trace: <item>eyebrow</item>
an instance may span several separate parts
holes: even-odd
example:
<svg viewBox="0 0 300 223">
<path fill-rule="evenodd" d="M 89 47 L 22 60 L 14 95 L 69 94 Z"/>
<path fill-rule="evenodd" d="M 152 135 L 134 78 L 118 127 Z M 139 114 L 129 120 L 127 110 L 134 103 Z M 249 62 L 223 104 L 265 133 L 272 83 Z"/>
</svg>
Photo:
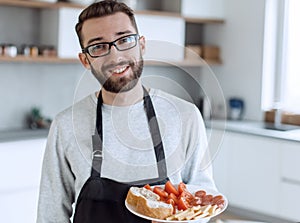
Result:
<svg viewBox="0 0 300 223">
<path fill-rule="evenodd" d="M 91 39 L 90 39 L 87 44 L 88 45 L 92 44 L 91 43 L 103 40 L 103 37 L 99 37 Z"/>
<path fill-rule="evenodd" d="M 97 38 L 93 38 L 88 41 L 87 45 L 89 45 L 93 43 L 94 42 L 99 42 L 103 40 L 105 38 L 101 37 L 95 37 Z M 130 34 L 133 32 L 129 30 L 125 30 L 125 31 L 118 32 L 117 31 L 116 36 L 120 36 L 126 34 Z"/>
</svg>

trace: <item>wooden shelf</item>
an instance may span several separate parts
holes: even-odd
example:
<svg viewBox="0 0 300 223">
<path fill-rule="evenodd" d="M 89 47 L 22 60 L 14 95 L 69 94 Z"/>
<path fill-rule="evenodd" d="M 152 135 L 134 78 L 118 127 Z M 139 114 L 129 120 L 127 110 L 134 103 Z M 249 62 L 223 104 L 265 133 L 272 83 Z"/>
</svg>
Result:
<svg viewBox="0 0 300 223">
<path fill-rule="evenodd" d="M 51 8 L 53 9 L 65 7 L 74 8 L 82 8 L 82 10 L 85 6 L 83 5 L 71 3 L 63 2 L 58 2 L 54 3 L 46 2 L 18 0 L 0 0 L 0 5 L 9 6 L 21 7 L 34 8 Z M 135 12 L 137 14 L 148 15 L 165 16 L 183 18 L 186 22 L 191 23 L 205 24 L 220 23 L 224 23 L 224 20 L 220 19 L 195 18 L 191 17 L 187 17 L 183 16 L 179 13 L 162 11 L 146 10 L 139 10 Z"/>
<path fill-rule="evenodd" d="M 0 0 L 0 6 L 11 6 L 15 7 L 36 8 L 44 8 L 57 9 L 65 7 L 74 8 L 79 8 L 83 9 L 85 6 L 78 4 L 69 3 L 65 2 L 58 2 L 54 3 L 37 1 L 29 0 Z M 0 63 L 13 63 L 17 62 L 22 63 L 47 63 L 66 64 L 79 63 L 79 60 L 76 58 L 68 58 L 46 57 L 28 57 L 19 55 L 15 57 L 0 56 Z M 139 15 L 162 16 L 182 18 L 188 23 L 209 24 L 220 24 L 225 22 L 221 19 L 211 19 L 201 18 L 183 17 L 180 13 L 172 12 L 161 11 L 147 10 L 140 10 L 135 13 Z M 182 61 L 159 62 L 155 61 L 145 61 L 145 64 L 151 66 L 169 66 L 173 64 L 177 66 L 195 67 L 204 66 L 205 62 L 198 60 L 184 60 Z M 209 65 L 218 65 L 222 64 L 220 61 L 215 60 L 211 61 L 205 61 Z"/>
<path fill-rule="evenodd" d="M 26 0 L 0 0 L 0 5 L 11 6 L 21 7 L 34 8 L 59 8 L 63 7 L 80 8 L 84 8 L 84 6 L 79 4 L 70 3 L 60 2 L 53 3 L 47 2 L 34 1 Z"/>
<path fill-rule="evenodd" d="M 207 65 L 220 65 L 223 63 L 219 60 L 192 60 L 174 61 L 157 61 L 145 60 L 145 65 L 152 66 L 175 66 L 192 67 L 199 67 Z"/>
<path fill-rule="evenodd" d="M 80 63 L 79 59 L 73 58 L 69 58 L 47 57 L 41 57 L 43 56 L 35 57 L 30 57 L 18 55 L 18 56 L 14 57 L 4 56 L 0 56 L 0 63 L 47 63 L 52 64 L 78 64 Z M 151 60 L 145 60 L 145 65 L 150 66 L 170 66 L 174 65 L 174 66 L 195 67 L 204 66 L 205 64 L 212 65 L 222 65 L 221 61 L 217 60 L 208 60 L 204 62 L 205 61 L 199 60 L 194 60 L 172 61 L 162 61 L 162 62 Z"/>
<path fill-rule="evenodd" d="M 205 24 L 221 24 L 225 22 L 223 19 L 204 18 L 188 17 L 183 16 L 179 13 L 163 11 L 145 10 L 140 10 L 135 12 L 136 14 L 145 15 L 149 15 L 161 16 L 172 17 L 183 18 L 186 22 L 190 23 Z"/>
<path fill-rule="evenodd" d="M 32 57 L 17 55 L 19 56 L 14 57 L 4 56 L 0 56 L 0 62 L 11 63 L 19 62 L 32 63 L 59 63 L 66 64 L 79 63 L 79 59 L 73 58 L 66 58 L 50 57 L 46 57 L 40 56 L 36 57 Z"/>
<path fill-rule="evenodd" d="M 222 24 L 226 22 L 222 19 L 212 18 L 204 18 L 188 17 L 184 17 L 185 21 L 188 23 L 206 24 Z"/>
</svg>

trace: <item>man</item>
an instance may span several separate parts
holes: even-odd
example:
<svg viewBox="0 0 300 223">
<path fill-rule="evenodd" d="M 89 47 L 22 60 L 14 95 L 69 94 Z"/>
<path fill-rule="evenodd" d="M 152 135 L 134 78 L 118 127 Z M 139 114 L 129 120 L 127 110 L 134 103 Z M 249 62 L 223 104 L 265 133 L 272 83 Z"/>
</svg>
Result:
<svg viewBox="0 0 300 223">
<path fill-rule="evenodd" d="M 89 96 L 57 115 L 50 129 L 44 160 L 42 174 L 37 222 L 69 222 L 73 214 L 75 223 L 98 222 L 129 222 L 136 223 L 149 222 L 130 213 L 126 208 L 124 203 L 128 189 L 133 185 L 142 186 L 146 184 L 162 184 L 169 180 L 175 184 L 182 182 L 199 185 L 199 188 L 216 189 L 212 177 L 211 168 L 201 169 L 201 162 L 205 161 L 206 156 L 207 142 L 203 121 L 199 112 L 195 105 L 155 89 L 150 89 L 142 85 L 140 77 L 143 70 L 143 61 L 142 57 L 145 51 L 145 37 L 139 35 L 132 10 L 124 4 L 113 1 L 102 1 L 92 4 L 81 13 L 76 29 L 82 49 L 79 58 L 84 67 L 90 70 L 102 86 L 100 91 Z M 76 204 L 74 211 L 71 204 Z"/>
</svg>

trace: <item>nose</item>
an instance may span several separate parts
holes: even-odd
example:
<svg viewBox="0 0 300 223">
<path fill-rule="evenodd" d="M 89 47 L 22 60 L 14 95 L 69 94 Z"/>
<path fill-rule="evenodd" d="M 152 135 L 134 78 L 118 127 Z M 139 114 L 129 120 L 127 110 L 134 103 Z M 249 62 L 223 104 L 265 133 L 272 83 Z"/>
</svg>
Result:
<svg viewBox="0 0 300 223">
<path fill-rule="evenodd" d="M 110 47 L 110 52 L 107 56 L 107 60 L 111 61 L 111 63 L 117 63 L 122 60 L 123 56 L 122 57 L 122 52 L 117 49 L 115 45 L 116 44 L 111 44 Z"/>
<path fill-rule="evenodd" d="M 108 54 L 117 54 L 115 53 L 119 51 L 114 43 L 111 43 L 110 46 L 109 51 L 110 49 L 110 53 Z"/>
</svg>

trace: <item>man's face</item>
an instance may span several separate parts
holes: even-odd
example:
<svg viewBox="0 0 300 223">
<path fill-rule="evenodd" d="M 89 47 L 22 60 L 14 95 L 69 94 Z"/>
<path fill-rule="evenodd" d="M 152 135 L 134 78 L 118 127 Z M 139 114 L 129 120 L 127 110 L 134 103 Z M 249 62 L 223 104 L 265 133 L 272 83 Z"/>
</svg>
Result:
<svg viewBox="0 0 300 223">
<path fill-rule="evenodd" d="M 80 53 L 79 57 L 81 61 L 86 68 L 90 69 L 93 74 L 103 87 L 106 90 L 115 93 L 127 91 L 133 88 L 141 75 L 143 68 L 143 63 L 142 54 L 144 53 L 145 43 L 144 37 L 139 37 L 136 47 L 123 51 L 118 51 L 115 47 L 111 45 L 110 54 L 102 57 L 94 58 L 87 54 Z M 124 36 L 137 33 L 128 16 L 123 13 L 119 12 L 112 15 L 99 18 L 90 19 L 84 22 L 82 29 L 83 43 L 84 47 L 103 42 L 111 42 Z"/>
</svg>

